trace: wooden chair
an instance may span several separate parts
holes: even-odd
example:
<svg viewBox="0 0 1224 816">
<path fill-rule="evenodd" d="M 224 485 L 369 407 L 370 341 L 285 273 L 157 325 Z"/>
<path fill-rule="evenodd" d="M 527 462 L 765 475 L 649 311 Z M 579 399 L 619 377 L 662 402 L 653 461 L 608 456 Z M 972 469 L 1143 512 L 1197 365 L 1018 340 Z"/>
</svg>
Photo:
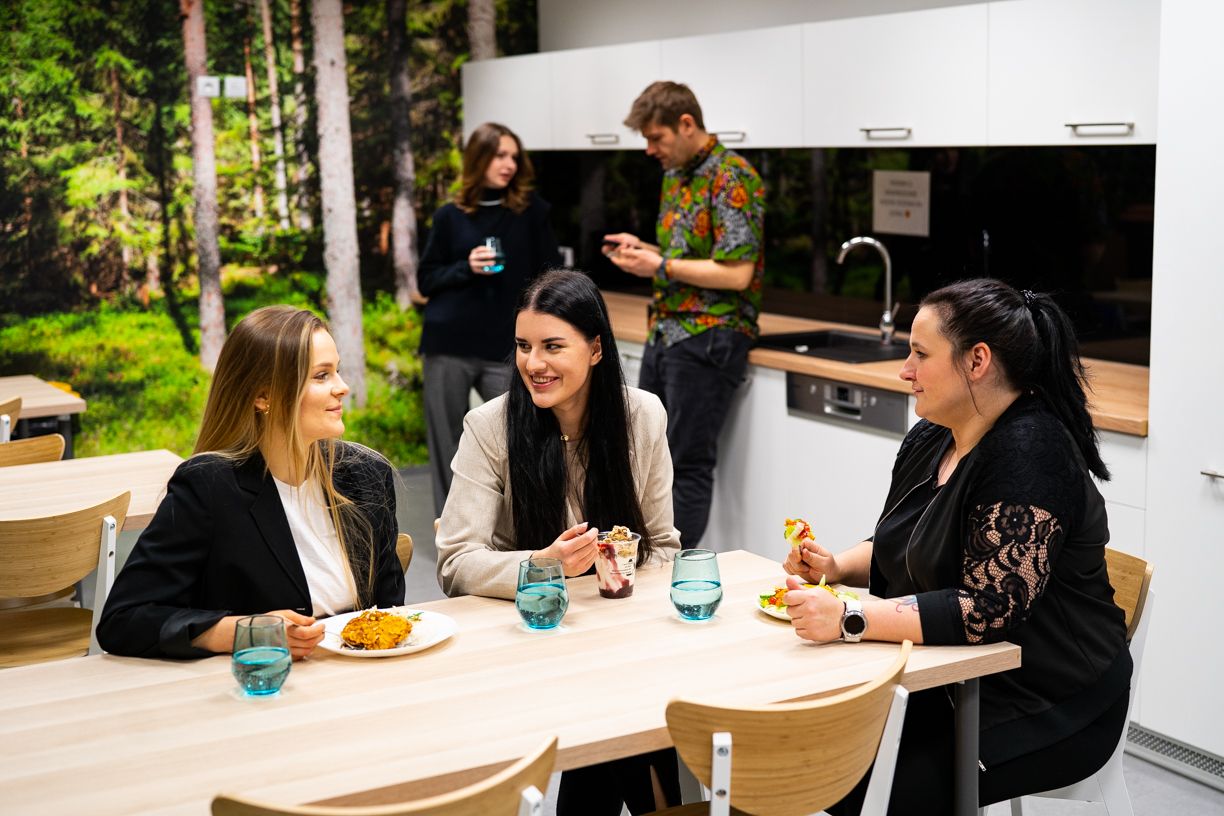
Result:
<svg viewBox="0 0 1224 816">
<path fill-rule="evenodd" d="M 769 816 L 808 816 L 842 799 L 874 764 L 862 814 L 884 814 L 887 810 L 908 694 L 899 683 L 913 644 L 905 640 L 893 665 L 877 678 L 854 689 L 813 701 L 738 708 L 712 706 L 684 700 L 672 700 L 666 711 L 668 727 L 679 754 L 700 782 L 712 791 L 712 800 L 658 811 L 654 816 L 728 816 L 731 812 Z M 784 735 L 801 735 L 792 741 L 807 744 L 779 746 Z"/>
<path fill-rule="evenodd" d="M 0 447 L 0 467 L 58 461 L 62 458 L 65 447 L 65 438 L 58 434 L 50 434 L 12 441 Z"/>
<path fill-rule="evenodd" d="M 15 426 L 19 417 L 22 403 L 21 397 L 15 397 L 0 403 L 0 443 L 10 442 L 12 430 Z"/>
<path fill-rule="evenodd" d="M 410 565 L 413 553 L 413 540 L 410 534 L 404 533 L 399 533 L 397 537 L 396 552 L 403 571 L 406 574 Z"/>
<path fill-rule="evenodd" d="M 542 816 L 544 795 L 555 763 L 557 739 L 553 737 L 531 754 L 484 780 L 452 792 L 400 804 L 356 807 L 324 806 L 275 806 L 229 795 L 219 795 L 212 802 L 212 816 L 515 816 Z"/>
<path fill-rule="evenodd" d="M 1107 547 L 1105 551 L 1108 574 L 1115 593 L 1115 602 L 1124 610 L 1127 627 L 1127 638 L 1133 664 L 1133 670 L 1129 695 L 1127 723 L 1133 708 L 1135 692 L 1140 672 L 1150 616 L 1156 599 L 1150 588 L 1153 566 L 1145 560 Z M 1088 778 L 1069 786 L 1031 795 L 1037 797 L 1103 803 L 1109 816 L 1133 816 L 1133 809 L 1123 775 L 1123 758 L 1127 728 L 1124 727 L 1114 751 L 1103 767 Z M 1012 816 L 1023 816 L 1022 798 L 1011 799 Z"/>
<path fill-rule="evenodd" d="M 130 500 L 130 491 L 92 507 L 50 517 L 0 521 L 0 598 L 27 598 L 55 593 L 84 579 L 90 572 L 97 570 L 93 611 L 71 607 L 0 610 L 0 667 L 18 666 L 102 652 L 93 633 L 115 574 L 116 533 L 124 523 Z"/>
</svg>

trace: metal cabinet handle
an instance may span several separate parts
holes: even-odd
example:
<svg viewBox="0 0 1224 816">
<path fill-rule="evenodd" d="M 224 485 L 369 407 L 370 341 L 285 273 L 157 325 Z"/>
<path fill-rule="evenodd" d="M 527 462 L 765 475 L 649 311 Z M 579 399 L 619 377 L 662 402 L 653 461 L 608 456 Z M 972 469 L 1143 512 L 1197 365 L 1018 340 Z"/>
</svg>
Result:
<svg viewBox="0 0 1224 816">
<path fill-rule="evenodd" d="M 1203 475 L 1213 479 L 1224 479 L 1224 474 L 1214 470 L 1210 469 L 1204 469 L 1199 472 Z"/>
<path fill-rule="evenodd" d="M 1134 134 L 1135 123 L 1131 121 L 1120 121 L 1116 122 L 1074 122 L 1066 123 L 1065 127 L 1071 128 L 1073 135 L 1085 137 L 1102 136 L 1129 136 Z M 1121 128 L 1123 132 L 1109 132 L 1105 133 L 1097 132 L 1082 133 L 1080 128 Z"/>
<path fill-rule="evenodd" d="M 613 145 L 619 143 L 619 135 L 614 133 L 589 133 L 585 136 L 590 140 L 592 144 L 599 145 Z"/>
<path fill-rule="evenodd" d="M 713 131 L 712 134 L 718 137 L 720 141 L 740 143 L 746 141 L 747 135 L 746 131 L 738 130 L 730 130 L 726 131 Z"/>
<path fill-rule="evenodd" d="M 908 127 L 864 127 L 859 129 L 865 136 L 869 140 L 902 140 L 910 138 L 912 134 L 912 128 Z"/>
</svg>

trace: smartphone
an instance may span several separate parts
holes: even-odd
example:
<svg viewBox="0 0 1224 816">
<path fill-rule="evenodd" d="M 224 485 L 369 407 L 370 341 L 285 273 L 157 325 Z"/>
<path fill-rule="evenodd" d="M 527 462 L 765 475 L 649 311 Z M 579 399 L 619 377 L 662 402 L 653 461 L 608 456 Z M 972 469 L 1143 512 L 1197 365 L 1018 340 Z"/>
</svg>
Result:
<svg viewBox="0 0 1224 816">
<path fill-rule="evenodd" d="M 621 245 L 621 243 L 617 241 L 609 239 L 605 239 L 602 241 L 602 245 L 605 251 L 618 249 Z"/>
</svg>

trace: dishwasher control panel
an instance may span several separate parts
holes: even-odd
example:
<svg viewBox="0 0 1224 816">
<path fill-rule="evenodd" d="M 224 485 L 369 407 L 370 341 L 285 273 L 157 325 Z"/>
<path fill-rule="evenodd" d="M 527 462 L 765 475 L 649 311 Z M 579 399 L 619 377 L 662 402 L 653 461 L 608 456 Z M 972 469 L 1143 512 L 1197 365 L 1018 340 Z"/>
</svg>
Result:
<svg viewBox="0 0 1224 816">
<path fill-rule="evenodd" d="M 787 372 L 787 407 L 791 411 L 854 426 L 869 428 L 904 435 L 907 429 L 907 398 L 905 394 L 806 375 Z"/>
</svg>

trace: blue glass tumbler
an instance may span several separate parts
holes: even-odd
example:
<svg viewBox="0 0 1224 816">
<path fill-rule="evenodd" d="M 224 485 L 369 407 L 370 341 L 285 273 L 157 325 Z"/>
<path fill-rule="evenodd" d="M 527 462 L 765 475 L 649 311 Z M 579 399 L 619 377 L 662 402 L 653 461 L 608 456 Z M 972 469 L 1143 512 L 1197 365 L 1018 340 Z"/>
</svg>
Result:
<svg viewBox="0 0 1224 816">
<path fill-rule="evenodd" d="M 525 560 L 520 563 L 515 603 L 517 610 L 526 626 L 535 630 L 546 630 L 556 628 L 561 622 L 567 610 L 569 601 L 562 562 L 554 558 L 537 558 Z"/>
<path fill-rule="evenodd" d="M 715 551 L 699 549 L 692 549 L 679 552 L 673 563 L 670 597 L 674 607 L 682 619 L 693 621 L 701 621 L 711 619 L 721 602 L 723 594 Z"/>
<path fill-rule="evenodd" d="M 288 647 L 284 619 L 270 614 L 240 618 L 236 623 L 231 668 L 234 676 L 245 693 L 252 696 L 266 696 L 278 693 L 290 671 L 292 661 Z"/>
</svg>

